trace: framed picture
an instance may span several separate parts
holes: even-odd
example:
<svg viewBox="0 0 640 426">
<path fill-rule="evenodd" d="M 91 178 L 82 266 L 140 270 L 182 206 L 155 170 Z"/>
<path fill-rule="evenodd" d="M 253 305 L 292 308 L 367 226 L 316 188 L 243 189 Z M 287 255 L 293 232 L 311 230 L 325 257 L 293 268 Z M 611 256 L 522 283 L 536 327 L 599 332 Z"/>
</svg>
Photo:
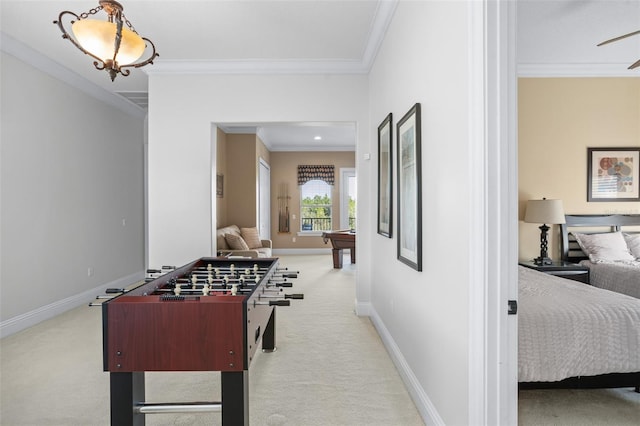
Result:
<svg viewBox="0 0 640 426">
<path fill-rule="evenodd" d="M 617 202 L 640 201 L 640 147 L 625 147 L 621 148 L 588 148 L 587 181 L 587 202 Z"/>
<path fill-rule="evenodd" d="M 378 127 L 378 228 L 376 232 L 391 239 L 392 235 L 392 113 L 389 113 L 383 121 Z"/>
<path fill-rule="evenodd" d="M 222 174 L 221 174 L 217 174 L 216 177 L 216 194 L 217 198 L 223 198 L 224 177 Z"/>
<path fill-rule="evenodd" d="M 397 169 L 398 179 L 397 212 L 398 233 L 397 256 L 400 261 L 419 271 L 422 271 L 422 260 L 421 189 L 421 111 L 420 104 L 416 103 L 397 124 Z"/>
</svg>

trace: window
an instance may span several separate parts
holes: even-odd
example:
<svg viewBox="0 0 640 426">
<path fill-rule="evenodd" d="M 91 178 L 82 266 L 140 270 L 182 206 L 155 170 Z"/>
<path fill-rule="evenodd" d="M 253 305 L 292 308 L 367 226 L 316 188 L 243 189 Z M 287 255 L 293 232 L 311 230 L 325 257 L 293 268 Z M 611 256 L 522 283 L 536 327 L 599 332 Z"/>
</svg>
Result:
<svg viewBox="0 0 640 426">
<path fill-rule="evenodd" d="M 340 229 L 347 229 L 356 230 L 356 201 L 357 187 L 356 172 L 355 168 L 340 168 L 341 184 L 340 226 Z"/>
<path fill-rule="evenodd" d="M 332 200 L 331 198 L 332 186 L 322 180 L 309 180 L 301 186 L 301 231 L 327 231 L 332 229 Z"/>
</svg>

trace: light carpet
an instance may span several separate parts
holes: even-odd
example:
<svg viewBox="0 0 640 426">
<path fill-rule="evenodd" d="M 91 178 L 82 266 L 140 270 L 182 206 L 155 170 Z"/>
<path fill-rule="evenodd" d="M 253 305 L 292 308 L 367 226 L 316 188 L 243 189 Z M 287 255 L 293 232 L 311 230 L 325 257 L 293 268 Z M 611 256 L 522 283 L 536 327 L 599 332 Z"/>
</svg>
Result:
<svg viewBox="0 0 640 426">
<path fill-rule="evenodd" d="M 618 389 L 555 389 L 525 390 L 519 392 L 519 424 L 525 426 L 601 426 L 605 425 L 616 426 L 640 426 L 640 393 L 636 393 L 633 388 L 620 388 Z"/>
<path fill-rule="evenodd" d="M 252 426 L 341 426 L 405 426 L 424 425 L 378 335 L 368 318 L 357 317 L 354 312 L 355 292 L 355 266 L 345 257 L 343 270 L 332 269 L 331 255 L 281 256 L 281 264 L 302 272 L 290 292 L 304 292 L 306 300 L 293 300 L 291 307 L 277 307 L 276 340 L 278 350 L 273 353 L 258 353 L 249 370 L 250 421 Z M 102 370 L 101 309 L 83 306 L 37 325 L 0 341 L 0 424 L 4 426 L 98 426 L 109 424 L 109 375 Z M 640 395 L 629 389 L 608 390 L 527 390 L 519 393 L 519 422 L 520 426 L 539 425 L 640 425 Z M 213 372 L 188 372 L 184 373 L 146 373 L 146 402 L 220 401 L 220 374 Z M 146 425 L 221 425 L 220 413 L 147 415 Z"/>
<path fill-rule="evenodd" d="M 302 272 L 288 293 L 304 293 L 305 300 L 292 300 L 291 307 L 276 307 L 276 352 L 257 354 L 249 368 L 250 425 L 423 425 L 421 418 L 370 320 L 355 315 L 355 268 L 346 257 L 343 270 L 332 269 L 331 255 L 282 256 L 280 264 Z M 1 341 L 1 424 L 6 426 L 35 425 L 86 426 L 109 425 L 109 375 L 102 371 L 101 308 L 83 306 L 6 338 Z M 152 402 L 220 401 L 220 374 L 215 372 L 146 373 L 146 401 Z M 188 413 L 184 414 L 151 414 L 146 416 L 146 425 L 221 425 L 221 413 Z"/>
</svg>

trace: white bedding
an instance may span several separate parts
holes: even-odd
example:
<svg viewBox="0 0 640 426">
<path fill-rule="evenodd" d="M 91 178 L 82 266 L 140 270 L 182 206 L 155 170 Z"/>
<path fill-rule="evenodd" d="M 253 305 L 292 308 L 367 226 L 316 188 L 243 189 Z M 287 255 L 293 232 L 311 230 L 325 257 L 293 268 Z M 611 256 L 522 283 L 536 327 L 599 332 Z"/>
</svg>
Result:
<svg viewBox="0 0 640 426">
<path fill-rule="evenodd" d="M 640 372 L 640 299 L 597 288 L 581 283 L 542 273 L 519 265 L 519 301 L 518 320 L 519 338 L 518 373 L 520 382 L 551 382 L 579 376 L 589 376 L 612 373 Z"/>
<path fill-rule="evenodd" d="M 579 263 L 590 268 L 590 284 L 597 287 L 640 298 L 640 261 L 630 262 L 612 262 L 594 263 L 588 260 L 584 260 Z"/>
</svg>

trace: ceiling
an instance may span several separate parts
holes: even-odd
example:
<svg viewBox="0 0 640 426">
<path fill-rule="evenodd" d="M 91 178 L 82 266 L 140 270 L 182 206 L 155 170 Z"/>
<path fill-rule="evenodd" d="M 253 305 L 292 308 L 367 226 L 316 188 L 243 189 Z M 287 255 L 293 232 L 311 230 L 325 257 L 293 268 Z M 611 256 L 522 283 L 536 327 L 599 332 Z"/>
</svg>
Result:
<svg viewBox="0 0 640 426">
<path fill-rule="evenodd" d="M 228 134 L 242 133 L 247 134 L 256 134 L 271 151 L 355 151 L 356 131 L 355 123 L 349 122 L 298 122 L 278 123 L 271 122 L 267 123 L 216 123 L 221 129 Z"/>
<path fill-rule="evenodd" d="M 394 12 L 398 0 L 285 0 L 121 0 L 125 15 L 141 35 L 152 40 L 160 56 L 151 65 L 132 71 L 130 76 L 118 76 L 113 83 L 105 72 L 95 70 L 90 59 L 62 38 L 59 29 L 53 22 L 65 9 L 80 14 L 98 6 L 98 0 L 0 0 L 0 26 L 4 44 L 9 40 L 15 41 L 73 71 L 77 78 L 125 97 L 141 107 L 146 108 L 147 73 L 195 72 L 206 73 L 368 73 Z M 640 58 L 640 35 L 605 46 L 595 47 L 598 42 L 640 29 L 640 1 L 634 0 L 518 0 L 517 58 L 520 75 L 583 73 L 598 75 L 640 75 L 640 68 L 630 72 L 625 68 Z M 271 150 L 355 150 L 356 129 L 354 123 L 218 123 L 227 133 L 256 132 Z M 313 140 L 319 134 L 321 141 Z M 106 16 L 102 11 L 97 16 Z"/>
<path fill-rule="evenodd" d="M 597 43 L 625 34 L 640 30 L 640 0 L 519 0 L 517 16 L 517 58 L 519 75 L 570 76 L 631 76 L 640 77 L 640 69 L 630 70 L 626 68 L 640 58 L 640 34 L 613 43 L 598 47 Z"/>
</svg>

